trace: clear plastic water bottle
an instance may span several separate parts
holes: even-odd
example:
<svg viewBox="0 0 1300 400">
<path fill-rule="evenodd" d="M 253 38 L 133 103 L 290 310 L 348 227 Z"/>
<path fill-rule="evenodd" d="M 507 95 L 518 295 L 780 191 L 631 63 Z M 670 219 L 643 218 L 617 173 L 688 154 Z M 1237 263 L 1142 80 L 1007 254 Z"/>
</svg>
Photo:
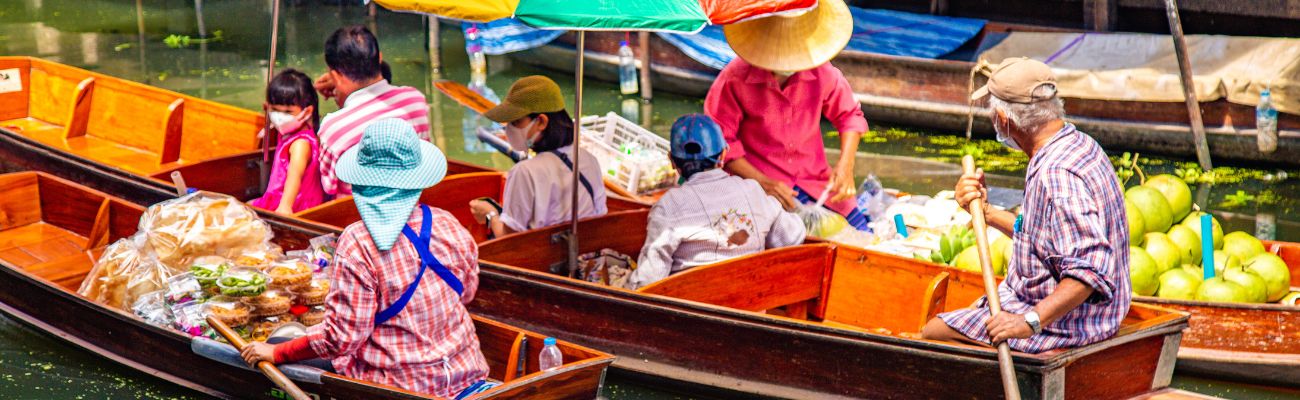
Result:
<svg viewBox="0 0 1300 400">
<path fill-rule="evenodd" d="M 468 107 L 464 107 L 462 119 L 462 132 L 465 151 L 471 153 L 482 153 L 494 151 L 489 146 L 478 139 L 477 132 L 480 127 L 486 128 L 490 132 L 500 131 L 502 127 L 498 124 L 484 117 L 478 112 Z M 468 88 L 495 103 L 501 102 L 499 98 L 491 88 L 486 85 L 486 71 L 471 71 L 471 78 Z"/>
<path fill-rule="evenodd" d="M 560 367 L 563 363 L 562 355 L 556 344 L 556 338 L 548 337 L 544 339 L 544 346 L 539 355 L 539 365 L 542 371 L 547 371 Z"/>
<path fill-rule="evenodd" d="M 486 59 L 482 49 L 482 44 L 476 23 L 475 23 L 465 30 L 466 49 L 469 56 L 469 60 L 471 69 L 471 73 L 479 72 L 480 73 L 486 73 Z"/>
<path fill-rule="evenodd" d="M 637 93 L 639 91 L 638 78 L 634 54 L 627 41 L 625 40 L 620 42 L 619 55 L 619 73 L 621 93 L 625 95 Z"/>
<path fill-rule="evenodd" d="M 1271 103 L 1271 93 L 1270 89 L 1266 88 L 1260 93 L 1260 98 L 1256 110 L 1257 144 L 1260 151 L 1264 153 L 1271 153 L 1275 151 L 1277 147 L 1278 133 L 1277 118 L 1278 120 L 1278 113 Z"/>
<path fill-rule="evenodd" d="M 622 101 L 621 106 L 621 115 L 626 119 L 630 121 L 640 121 L 640 110 L 641 106 L 640 101 L 634 98 L 627 98 Z"/>
</svg>

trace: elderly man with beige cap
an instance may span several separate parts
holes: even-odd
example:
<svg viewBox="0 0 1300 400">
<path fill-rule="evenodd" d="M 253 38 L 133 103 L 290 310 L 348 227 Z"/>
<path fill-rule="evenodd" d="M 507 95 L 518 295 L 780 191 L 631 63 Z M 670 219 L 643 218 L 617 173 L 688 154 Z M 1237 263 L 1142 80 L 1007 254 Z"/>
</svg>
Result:
<svg viewBox="0 0 1300 400">
<path fill-rule="evenodd" d="M 732 174 L 757 181 L 768 194 L 778 199 L 788 211 L 800 203 L 814 203 L 826 192 L 826 207 L 845 216 L 849 223 L 860 230 L 867 230 L 868 218 L 857 208 L 854 174 L 855 157 L 861 134 L 869 130 L 862 110 L 842 72 L 828 62 L 849 43 L 853 28 L 851 14 L 842 0 L 821 0 L 815 9 L 796 16 L 772 16 L 725 26 L 724 31 L 728 42 L 738 56 L 721 71 L 705 99 L 704 111 L 722 127 L 729 149 L 724 168 Z M 821 129 L 823 116 L 840 132 L 841 152 L 833 172 L 827 162 Z"/>
<path fill-rule="evenodd" d="M 1058 97 L 1055 73 L 1044 63 L 1026 58 L 1010 58 L 994 67 L 987 84 L 973 95 L 972 101 L 989 95 L 990 117 L 999 141 L 1013 149 L 1026 152 L 1030 159 L 1026 175 L 1025 197 L 1020 216 L 986 207 L 984 211 L 989 224 L 1014 239 L 1007 275 L 998 288 L 1003 312 L 990 317 L 986 298 L 979 299 L 969 308 L 941 314 L 927 323 L 922 332 L 923 338 L 985 345 L 1005 341 L 1015 350 L 1032 353 L 1090 344 L 1113 336 L 1129 309 L 1131 297 L 1128 263 L 1129 236 L 1123 196 L 1110 161 L 1097 142 L 1064 120 L 1063 101 Z M 975 199 L 987 196 L 982 170 L 962 176 L 956 186 L 957 200 L 964 209 Z"/>
</svg>

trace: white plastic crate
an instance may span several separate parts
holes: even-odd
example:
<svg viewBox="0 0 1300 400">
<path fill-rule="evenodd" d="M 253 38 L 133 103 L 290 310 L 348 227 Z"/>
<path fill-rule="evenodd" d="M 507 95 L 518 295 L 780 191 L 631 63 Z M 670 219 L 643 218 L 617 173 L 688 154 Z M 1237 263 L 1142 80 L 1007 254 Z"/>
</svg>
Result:
<svg viewBox="0 0 1300 400">
<path fill-rule="evenodd" d="M 676 185 L 678 176 L 669 159 L 669 141 L 641 127 L 614 113 L 611 112 L 603 116 L 588 116 L 581 118 L 580 124 L 583 130 L 582 147 L 593 155 L 598 161 L 605 178 L 614 182 L 620 187 L 632 193 L 640 195 Z"/>
</svg>

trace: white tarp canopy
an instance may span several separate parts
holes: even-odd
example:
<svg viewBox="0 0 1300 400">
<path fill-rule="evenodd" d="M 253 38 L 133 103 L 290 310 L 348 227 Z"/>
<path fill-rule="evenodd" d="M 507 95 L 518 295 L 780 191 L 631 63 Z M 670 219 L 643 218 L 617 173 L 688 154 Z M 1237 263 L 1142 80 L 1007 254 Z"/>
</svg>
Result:
<svg viewBox="0 0 1300 400">
<path fill-rule="evenodd" d="M 1057 74 L 1062 97 L 1091 99 L 1162 102 L 1182 102 L 1183 93 L 1179 78 L 1179 70 L 1171 36 L 1165 35 L 1122 33 L 1057 33 L 1015 32 L 980 55 L 982 61 L 996 64 L 1009 57 L 1027 57 L 1047 62 Z M 1300 39 L 1190 35 L 1186 37 L 1198 100 L 1204 102 L 1225 99 L 1233 103 L 1254 106 L 1262 89 L 1269 86 L 1275 108 L 1282 112 L 1300 115 Z"/>
</svg>

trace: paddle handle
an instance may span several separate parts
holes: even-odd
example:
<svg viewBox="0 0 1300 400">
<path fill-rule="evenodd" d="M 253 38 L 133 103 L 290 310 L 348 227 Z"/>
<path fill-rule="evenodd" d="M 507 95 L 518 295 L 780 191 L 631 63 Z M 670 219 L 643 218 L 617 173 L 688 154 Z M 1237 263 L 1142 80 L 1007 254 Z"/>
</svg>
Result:
<svg viewBox="0 0 1300 400">
<path fill-rule="evenodd" d="M 969 204 L 969 212 L 972 217 L 972 224 L 976 242 L 987 301 L 990 309 L 990 315 L 994 316 L 1002 312 L 999 296 L 992 266 L 989 242 L 987 235 L 987 226 L 983 209 L 984 198 L 977 198 Z M 998 361 L 1006 399 L 1019 400 L 1020 396 L 1009 346 L 1005 341 L 997 345 Z M 968 174 L 974 174 L 976 170 L 973 156 L 968 155 L 963 157 L 962 161 L 963 173 Z"/>
<path fill-rule="evenodd" d="M 274 383 L 288 394 L 295 400 L 312 400 L 312 398 L 301 389 L 277 368 L 273 363 L 266 361 L 259 361 L 256 366 L 266 376 Z M 218 319 L 212 316 L 208 316 L 206 320 L 211 327 L 224 337 L 237 349 L 241 349 L 247 345 L 247 342 L 236 332 Z"/>
</svg>

